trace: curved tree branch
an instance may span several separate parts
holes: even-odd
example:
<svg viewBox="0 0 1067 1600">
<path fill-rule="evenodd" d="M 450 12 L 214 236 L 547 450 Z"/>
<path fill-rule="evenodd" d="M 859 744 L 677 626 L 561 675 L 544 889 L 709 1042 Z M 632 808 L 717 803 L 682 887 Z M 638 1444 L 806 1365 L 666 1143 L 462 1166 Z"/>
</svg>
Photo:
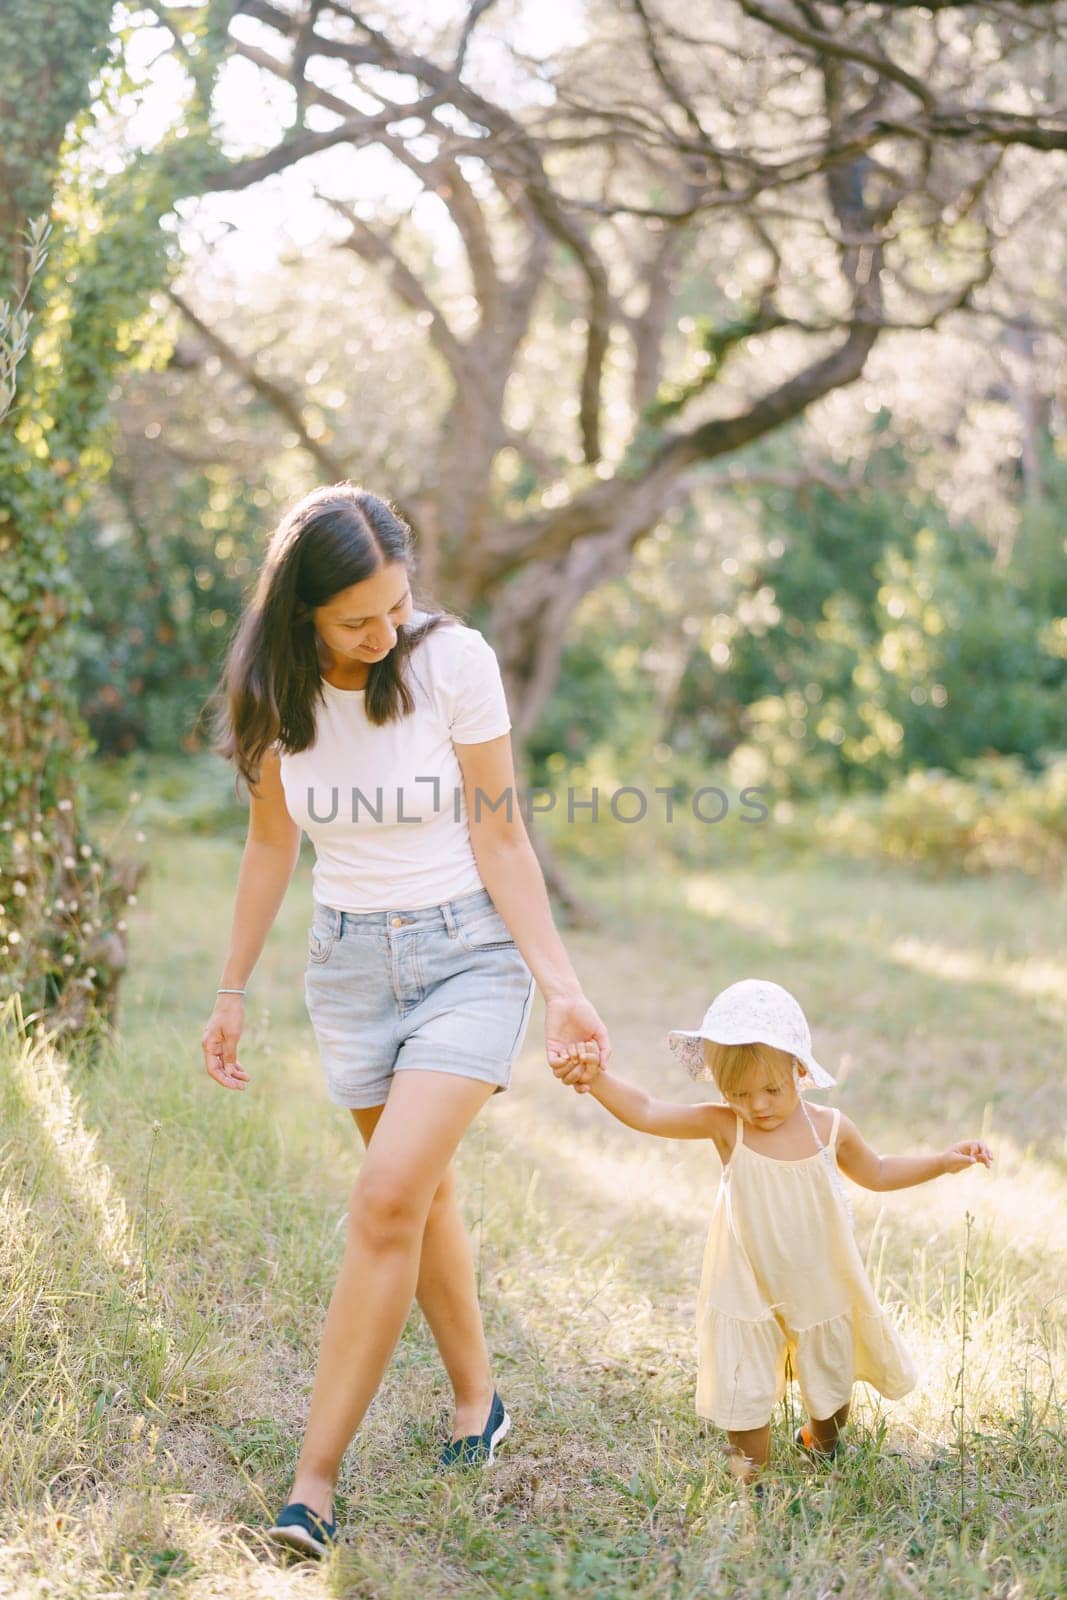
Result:
<svg viewBox="0 0 1067 1600">
<path fill-rule="evenodd" d="M 213 328 L 209 326 L 177 291 L 171 288 L 166 291 L 171 301 L 202 340 L 219 358 L 232 371 L 287 422 L 297 435 L 302 446 L 331 481 L 340 481 L 347 476 L 346 465 L 308 431 L 300 403 L 292 393 L 260 371 L 253 360 L 241 354 Z"/>
</svg>

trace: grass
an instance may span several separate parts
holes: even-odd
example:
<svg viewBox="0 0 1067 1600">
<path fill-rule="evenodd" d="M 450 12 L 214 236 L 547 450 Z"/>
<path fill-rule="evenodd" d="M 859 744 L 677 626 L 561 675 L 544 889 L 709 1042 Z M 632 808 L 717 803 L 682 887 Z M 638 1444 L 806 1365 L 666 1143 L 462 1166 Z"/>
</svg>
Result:
<svg viewBox="0 0 1067 1600">
<path fill-rule="evenodd" d="M 325 1099 L 300 984 L 311 888 L 305 859 L 254 976 L 242 1059 L 253 1079 L 246 1095 L 227 1095 L 204 1076 L 198 1046 L 227 938 L 240 841 L 149 826 L 152 873 L 131 912 L 132 956 L 116 1038 L 66 1060 L 8 1023 L 3 1043 L 0 1220 L 3 1536 L 0 1596 L 90 1596 L 615 1597 L 1057 1597 L 1067 1589 L 1064 1460 L 1064 969 L 1062 896 L 1022 880 L 937 882 L 861 865 L 726 866 L 672 877 L 582 868 L 584 889 L 602 908 L 603 928 L 566 936 L 578 969 L 613 1033 L 617 1070 L 671 1095 L 699 1097 L 664 1048 L 667 1027 L 695 1023 L 715 989 L 743 974 L 774 976 L 799 993 L 839 1088 L 828 1093 L 882 1149 L 922 1149 L 980 1133 L 995 1146 L 996 1166 L 884 1197 L 853 1191 L 861 1240 L 881 1295 L 895 1304 L 923 1380 L 895 1405 L 859 1387 L 848 1449 L 837 1468 L 816 1468 L 790 1449 L 795 1400 L 775 1416 L 775 1465 L 760 1515 L 730 1485 L 717 1432 L 694 1415 L 692 1306 L 718 1163 L 702 1145 L 640 1138 L 554 1082 L 543 1060 L 538 1006 L 511 1091 L 485 1108 L 458 1160 L 497 1379 L 517 1423 L 492 1472 L 438 1481 L 429 1468 L 448 1421 L 447 1388 L 426 1326 L 414 1311 L 383 1386 L 346 1460 L 338 1504 L 347 1543 L 328 1565 L 311 1570 L 281 1566 L 257 1532 L 287 1490 L 360 1149 L 350 1119 Z"/>
</svg>

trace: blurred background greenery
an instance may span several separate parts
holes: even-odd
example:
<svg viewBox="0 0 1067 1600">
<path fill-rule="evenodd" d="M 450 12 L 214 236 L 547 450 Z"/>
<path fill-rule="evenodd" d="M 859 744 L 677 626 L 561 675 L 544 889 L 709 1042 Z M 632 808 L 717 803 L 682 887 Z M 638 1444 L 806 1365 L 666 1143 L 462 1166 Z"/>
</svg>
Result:
<svg viewBox="0 0 1067 1600">
<path fill-rule="evenodd" d="M 122 910 L 143 866 L 102 859 L 81 808 L 136 789 L 162 826 L 238 827 L 242 808 L 208 754 L 205 706 L 277 516 L 312 483 L 351 476 L 398 503 L 417 533 L 419 599 L 452 607 L 488 634 L 504 669 L 523 787 L 555 791 L 557 807 L 532 830 L 561 914 L 582 913 L 566 864 L 648 859 L 668 871 L 744 853 L 875 857 L 945 872 L 1013 871 L 1063 884 L 1067 697 L 1063 299 L 1063 135 L 1048 98 L 1063 52 L 1052 5 L 1023 29 L 992 5 L 975 32 L 951 9 L 844 7 L 842 37 L 817 10 L 797 24 L 764 7 L 725 6 L 716 37 L 691 37 L 676 0 L 624 9 L 591 0 L 552 8 L 399 0 L 376 22 L 334 6 L 58 4 L 54 32 L 25 47 L 34 7 L 18 0 L 5 13 L 2 269 L 18 302 L 1 340 L 10 413 L 0 432 L 0 549 L 9 567 L 0 614 L 0 704 L 5 718 L 0 933 L 9 979 L 51 1012 L 78 992 L 71 1025 L 114 998 L 124 957 Z M 566 816 L 568 791 L 668 788 L 680 804 L 635 823 Z M 735 801 L 722 823 L 695 817 L 692 795 L 715 784 Z M 25 226 L 46 215 L 54 226 L 46 260 L 26 257 Z M 767 821 L 746 826 L 736 797 L 759 789 Z"/>
<path fill-rule="evenodd" d="M 49 0 L 4 0 L 0 17 L 0 1212 L 2 1594 L 601 1596 L 1059 1599 L 1064 1586 L 1063 1070 L 1067 816 L 1066 0 L 1035 4 L 763 0 L 380 0 L 372 12 L 340 0 Z M 253 976 L 243 1049 L 253 1092 L 226 1096 L 204 1074 L 199 1043 L 224 955 L 248 807 L 208 745 L 204 709 L 277 517 L 310 486 L 344 477 L 394 500 L 415 528 L 418 598 L 455 609 L 491 639 L 505 673 L 517 761 L 561 927 L 627 1075 L 675 1096 L 665 1029 L 698 1021 L 715 984 L 771 973 L 801 996 L 845 1107 L 886 1150 L 988 1137 L 996 1167 L 891 1197 L 858 1195 L 860 1241 L 924 1362 L 924 1382 L 898 1407 L 859 1397 L 843 1470 L 816 1475 L 792 1455 L 793 1401 L 778 1408 L 774 1481 L 757 1519 L 734 1497 L 713 1434 L 692 1415 L 691 1303 L 714 1174 L 700 1142 L 641 1141 L 547 1074 L 536 1015 L 509 1091 L 485 1112 L 457 1159 L 490 1340 L 519 1423 L 494 1474 L 469 1485 L 423 1476 L 448 1417 L 436 1350 L 416 1314 L 346 1463 L 339 1504 L 352 1536 L 325 1574 L 285 1573 L 264 1561 L 257 1531 L 289 1481 L 358 1150 L 348 1116 L 329 1117 L 298 975 L 311 890 L 309 845 Z"/>
</svg>

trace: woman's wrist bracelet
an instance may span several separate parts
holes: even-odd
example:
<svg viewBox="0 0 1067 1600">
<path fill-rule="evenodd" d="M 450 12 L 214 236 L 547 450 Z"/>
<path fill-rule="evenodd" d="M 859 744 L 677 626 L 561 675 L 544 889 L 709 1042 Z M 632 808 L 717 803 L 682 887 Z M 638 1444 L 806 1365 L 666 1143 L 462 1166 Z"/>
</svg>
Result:
<svg viewBox="0 0 1067 1600">
<path fill-rule="evenodd" d="M 219 994 L 236 994 L 244 996 L 246 993 L 246 989 L 230 988 L 220 988 L 215 991 Z"/>
</svg>

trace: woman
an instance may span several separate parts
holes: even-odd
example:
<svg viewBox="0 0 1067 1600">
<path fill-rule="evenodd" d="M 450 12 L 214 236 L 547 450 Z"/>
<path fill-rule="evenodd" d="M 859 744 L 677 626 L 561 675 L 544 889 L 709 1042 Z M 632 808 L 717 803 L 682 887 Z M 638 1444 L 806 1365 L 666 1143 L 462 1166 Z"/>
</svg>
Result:
<svg viewBox="0 0 1067 1600">
<path fill-rule="evenodd" d="M 511 1423 L 494 1387 L 477 1298 L 471 1250 L 456 1201 L 453 1155 L 467 1127 L 491 1095 L 505 1090 L 528 1023 L 535 981 L 546 1006 L 546 1052 L 557 1076 L 582 1085 L 593 1073 L 585 1055 L 611 1056 L 607 1030 L 585 996 L 552 920 L 547 892 L 517 804 L 506 700 L 495 655 L 481 634 L 447 613 L 416 611 L 411 591 L 414 564 L 410 529 L 383 500 L 350 484 L 316 489 L 277 528 L 226 660 L 216 749 L 234 762 L 250 789 L 250 830 L 238 878 L 231 940 L 214 1009 L 202 1038 L 206 1070 L 223 1087 L 242 1091 L 250 1078 L 237 1059 L 246 987 L 297 863 L 302 828 L 316 849 L 305 995 L 332 1101 L 350 1110 L 367 1149 L 351 1194 L 344 1255 L 326 1319 L 304 1441 L 288 1502 L 269 1533 L 280 1543 L 319 1556 L 334 1542 L 333 1493 L 342 1458 L 377 1389 L 416 1294 L 455 1391 L 455 1426 L 440 1462 L 488 1460 Z"/>
</svg>

